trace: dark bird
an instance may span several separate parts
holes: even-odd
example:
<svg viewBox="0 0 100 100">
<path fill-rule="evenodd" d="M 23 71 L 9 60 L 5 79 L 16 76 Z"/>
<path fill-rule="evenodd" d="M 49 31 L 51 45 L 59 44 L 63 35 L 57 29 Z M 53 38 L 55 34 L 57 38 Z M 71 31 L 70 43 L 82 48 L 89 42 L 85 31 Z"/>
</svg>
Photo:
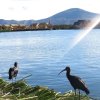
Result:
<svg viewBox="0 0 100 100">
<path fill-rule="evenodd" d="M 74 76 L 70 74 L 70 67 L 68 66 L 63 70 L 59 73 L 59 74 L 63 72 L 64 71 L 66 71 L 66 75 L 70 83 L 74 89 L 75 91 L 75 96 L 76 94 L 76 89 L 78 89 L 79 91 L 79 100 L 80 100 L 80 90 L 84 91 L 86 91 L 84 92 L 88 95 L 90 93 L 87 87 L 83 81 L 82 81 L 80 77 Z"/>
<path fill-rule="evenodd" d="M 10 68 L 8 74 L 9 72 L 9 78 L 11 81 L 11 78 L 13 82 L 13 80 L 14 76 L 16 80 L 16 78 L 18 73 L 18 63 L 16 62 L 15 61 L 14 65 L 15 66 Z"/>
</svg>

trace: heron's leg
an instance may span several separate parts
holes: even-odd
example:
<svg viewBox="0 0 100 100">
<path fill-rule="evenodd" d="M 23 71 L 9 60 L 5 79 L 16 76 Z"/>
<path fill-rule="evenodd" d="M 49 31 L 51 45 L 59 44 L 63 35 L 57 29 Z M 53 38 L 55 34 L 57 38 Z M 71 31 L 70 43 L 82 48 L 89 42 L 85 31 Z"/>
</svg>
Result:
<svg viewBox="0 0 100 100">
<path fill-rule="evenodd" d="M 80 89 L 79 91 L 79 100 L 80 100 Z"/>
<path fill-rule="evenodd" d="M 74 100 L 76 100 L 76 89 L 74 89 L 75 93 Z"/>
<path fill-rule="evenodd" d="M 15 83 L 16 81 L 16 76 L 15 78 Z"/>
<path fill-rule="evenodd" d="M 74 89 L 75 91 L 75 97 L 76 95 L 76 89 Z"/>
<path fill-rule="evenodd" d="M 12 84 L 13 82 L 13 77 L 12 79 Z"/>
</svg>

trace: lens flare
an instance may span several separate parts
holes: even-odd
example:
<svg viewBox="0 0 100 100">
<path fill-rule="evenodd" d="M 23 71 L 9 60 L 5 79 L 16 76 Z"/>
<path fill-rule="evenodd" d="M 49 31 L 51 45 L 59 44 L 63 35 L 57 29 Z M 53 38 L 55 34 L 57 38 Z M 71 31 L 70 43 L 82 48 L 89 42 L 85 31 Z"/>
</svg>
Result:
<svg viewBox="0 0 100 100">
<path fill-rule="evenodd" d="M 99 24 L 100 20 L 100 16 L 98 16 L 92 20 L 83 30 L 83 31 L 78 34 L 72 41 L 70 45 L 67 50 L 67 53 L 77 45 L 85 36 L 89 34 L 90 31 L 94 28 L 95 28 L 95 26 Z"/>
<path fill-rule="evenodd" d="M 91 30 L 97 26 L 100 22 L 100 15 L 98 16 L 93 19 L 92 20 L 88 25 L 87 23 L 87 26 L 73 38 L 69 44 L 70 44 L 70 45 L 66 47 L 66 49 L 65 53 L 63 52 L 62 56 L 61 54 L 61 59 L 58 60 L 62 61 L 60 60 L 63 59 L 75 46 L 84 38 L 89 34 Z"/>
</svg>

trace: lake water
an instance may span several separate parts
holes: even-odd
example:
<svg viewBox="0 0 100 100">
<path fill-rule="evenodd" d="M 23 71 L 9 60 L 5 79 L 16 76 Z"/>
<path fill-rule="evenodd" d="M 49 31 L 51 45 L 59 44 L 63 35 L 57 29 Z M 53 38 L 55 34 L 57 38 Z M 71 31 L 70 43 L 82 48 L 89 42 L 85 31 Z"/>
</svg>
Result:
<svg viewBox="0 0 100 100">
<path fill-rule="evenodd" d="M 27 79 L 28 83 L 34 86 L 36 85 L 47 86 L 51 89 L 54 89 L 59 92 L 66 92 L 73 89 L 70 84 L 68 80 L 66 78 L 65 72 L 64 72 L 60 75 L 57 74 L 68 65 L 70 65 L 71 69 L 71 74 L 79 76 L 85 81 L 90 91 L 90 96 L 93 97 L 98 98 L 98 100 L 100 100 L 100 30 L 98 29 L 94 29 L 96 30 L 93 30 L 83 39 L 73 48 L 69 51 L 68 50 L 68 49 L 72 43 L 71 43 L 76 35 L 82 32 L 82 30 L 58 30 L 38 31 L 10 32 L 0 33 L 0 76 L 1 76 L 7 80 L 8 80 L 8 69 L 12 66 L 15 61 L 17 61 L 19 65 L 19 70 L 18 79 L 20 79 L 30 74 L 32 74 L 32 76 Z"/>
</svg>

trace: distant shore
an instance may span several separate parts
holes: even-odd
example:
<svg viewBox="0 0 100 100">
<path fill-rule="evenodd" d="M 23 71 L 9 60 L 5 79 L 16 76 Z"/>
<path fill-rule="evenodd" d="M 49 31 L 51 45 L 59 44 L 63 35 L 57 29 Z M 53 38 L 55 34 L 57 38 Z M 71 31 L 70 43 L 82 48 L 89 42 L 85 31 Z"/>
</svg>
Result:
<svg viewBox="0 0 100 100">
<path fill-rule="evenodd" d="M 30 31 L 45 30 L 63 30 L 78 29 L 82 29 L 86 28 L 91 27 L 92 23 L 91 21 L 82 20 L 78 20 L 78 21 L 71 25 L 63 24 L 57 25 L 53 25 L 49 23 L 44 23 L 46 22 L 42 23 L 34 23 L 30 25 L 15 24 L 11 24 L 5 25 L 7 24 L 3 25 L 0 25 L 0 32 L 5 32 L 20 31 Z M 100 29 L 100 24 L 99 24 L 94 27 L 96 29 Z"/>
</svg>

